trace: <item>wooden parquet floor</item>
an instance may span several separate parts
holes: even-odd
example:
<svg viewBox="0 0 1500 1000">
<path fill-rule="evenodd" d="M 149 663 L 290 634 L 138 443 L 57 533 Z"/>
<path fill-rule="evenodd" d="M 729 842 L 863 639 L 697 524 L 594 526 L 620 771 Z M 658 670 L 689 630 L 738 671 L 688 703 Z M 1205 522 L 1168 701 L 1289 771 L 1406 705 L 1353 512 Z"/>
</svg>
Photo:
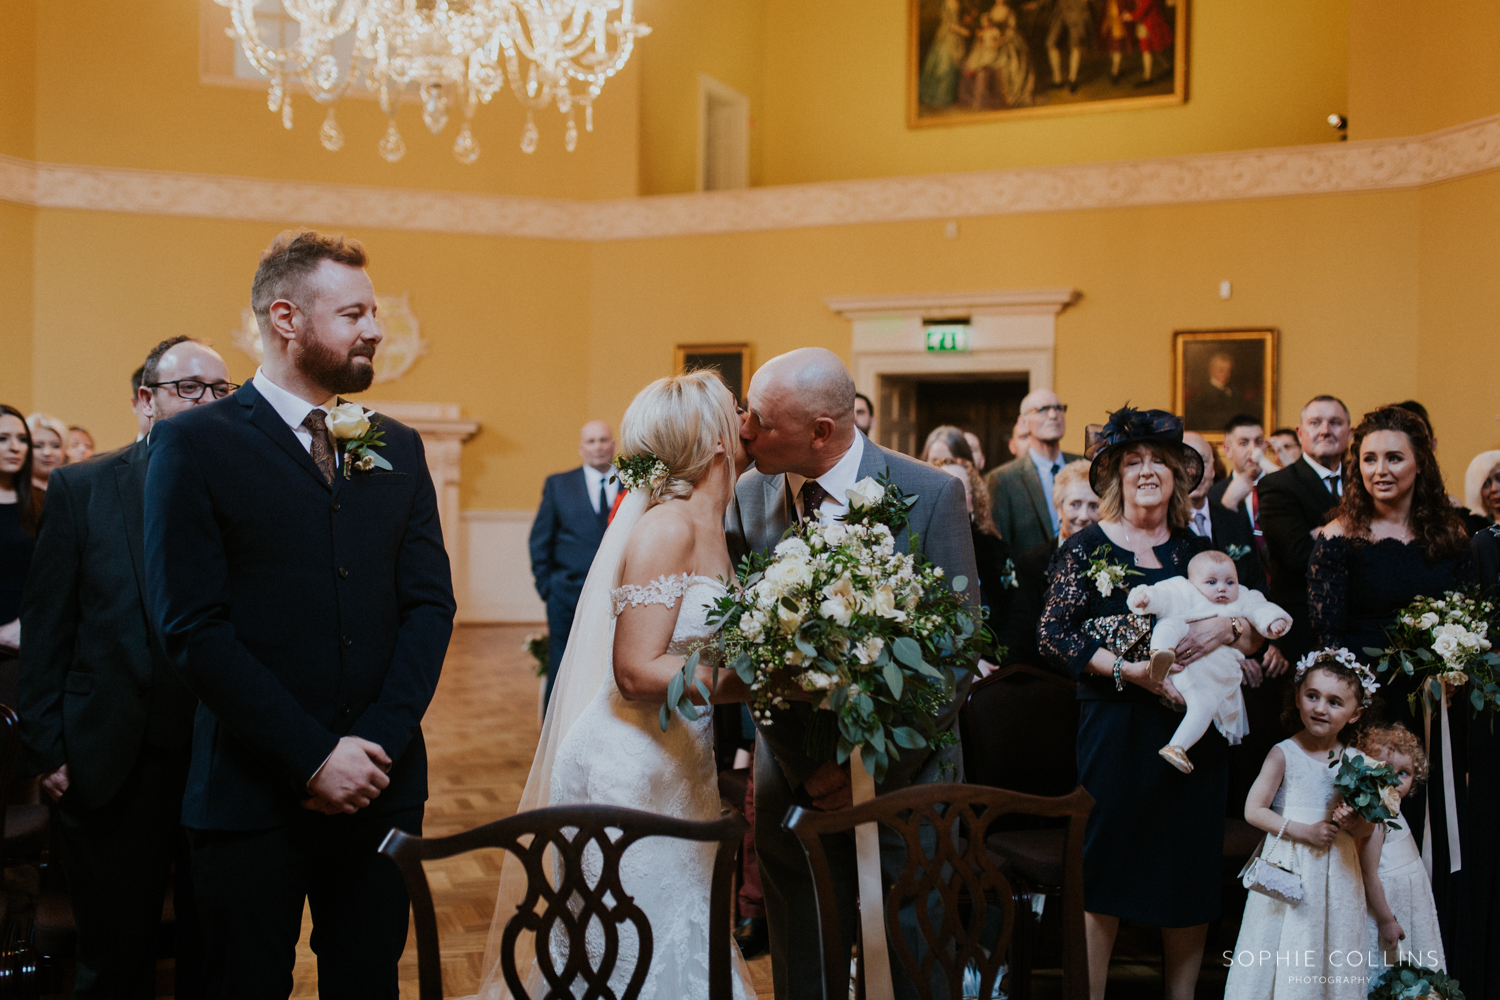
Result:
<svg viewBox="0 0 1500 1000">
<path fill-rule="evenodd" d="M 538 687 L 532 658 L 520 649 L 524 638 L 535 626 L 467 626 L 456 629 L 439 686 L 423 725 L 429 753 L 430 794 L 423 830 L 429 836 L 449 835 L 511 814 L 518 804 L 536 747 Z M 449 998 L 471 995 L 479 986 L 483 953 L 492 917 L 501 858 L 498 852 L 482 852 L 428 865 L 427 869 L 439 920 L 445 993 Z M 317 996 L 316 960 L 309 946 L 310 919 L 305 913 L 292 997 L 309 998 Z M 400 971 L 401 1000 L 417 1000 L 417 970 L 415 936 L 409 936 Z M 758 995 L 770 997 L 770 961 L 763 957 L 751 963 Z"/>
</svg>

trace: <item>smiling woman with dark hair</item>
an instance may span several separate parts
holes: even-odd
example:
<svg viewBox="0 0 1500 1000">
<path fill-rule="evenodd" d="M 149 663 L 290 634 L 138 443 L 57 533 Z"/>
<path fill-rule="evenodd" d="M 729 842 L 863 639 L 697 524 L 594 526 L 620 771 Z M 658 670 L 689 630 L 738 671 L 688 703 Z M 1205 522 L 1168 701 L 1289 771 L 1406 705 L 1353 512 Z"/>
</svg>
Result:
<svg viewBox="0 0 1500 1000">
<path fill-rule="evenodd" d="M 1309 616 L 1320 646 L 1345 647 L 1364 659 L 1366 648 L 1384 649 L 1390 644 L 1385 629 L 1394 624 L 1398 613 L 1419 595 L 1435 598 L 1473 581 L 1468 538 L 1462 517 L 1446 495 L 1426 422 L 1404 406 L 1387 406 L 1366 414 L 1354 431 L 1341 502 L 1315 542 L 1308 572 Z M 1430 816 L 1432 844 L 1422 844 L 1432 861 L 1431 874 L 1445 943 L 1458 940 L 1457 912 L 1465 903 L 1460 879 L 1450 876 L 1450 856 L 1458 838 L 1457 824 L 1466 811 L 1464 746 L 1469 714 L 1466 705 L 1433 713 L 1428 750 L 1435 775 L 1447 768 L 1456 778 L 1453 803 L 1445 799 L 1445 781 L 1436 779 L 1406 797 L 1401 811 L 1420 839 Z M 1417 693 L 1417 680 L 1402 673 L 1381 675 L 1380 703 L 1385 717 L 1421 734 L 1427 730 L 1427 719 L 1411 709 L 1408 698 Z M 1442 728 L 1451 726 L 1452 761 L 1443 762 Z"/>
</svg>

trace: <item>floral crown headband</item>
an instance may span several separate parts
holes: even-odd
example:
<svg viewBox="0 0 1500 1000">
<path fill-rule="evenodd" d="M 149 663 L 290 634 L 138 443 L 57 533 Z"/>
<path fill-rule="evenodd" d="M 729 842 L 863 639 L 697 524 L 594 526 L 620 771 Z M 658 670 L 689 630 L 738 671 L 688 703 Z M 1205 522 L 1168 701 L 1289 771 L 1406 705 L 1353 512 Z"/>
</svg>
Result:
<svg viewBox="0 0 1500 1000">
<path fill-rule="evenodd" d="M 1299 684 L 1308 671 L 1328 661 L 1339 663 L 1351 670 L 1359 679 L 1362 689 L 1361 707 L 1368 706 L 1381 685 L 1376 679 L 1374 672 L 1367 666 L 1359 662 L 1355 655 L 1346 648 L 1330 647 L 1314 651 L 1305 656 L 1295 665 L 1294 684 Z"/>
<path fill-rule="evenodd" d="M 616 477 L 628 490 L 645 489 L 652 492 L 660 489 L 670 475 L 670 471 L 666 464 L 652 452 L 621 459 L 616 463 L 617 471 Z"/>
</svg>

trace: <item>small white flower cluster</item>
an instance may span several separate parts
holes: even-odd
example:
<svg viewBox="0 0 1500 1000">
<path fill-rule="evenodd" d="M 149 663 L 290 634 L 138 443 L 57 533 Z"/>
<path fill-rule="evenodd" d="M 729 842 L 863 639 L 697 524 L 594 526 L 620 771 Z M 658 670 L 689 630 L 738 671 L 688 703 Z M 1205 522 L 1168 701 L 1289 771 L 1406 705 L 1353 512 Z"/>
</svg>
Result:
<svg viewBox="0 0 1500 1000">
<path fill-rule="evenodd" d="M 617 476 L 627 490 L 646 489 L 653 492 L 660 489 L 670 475 L 670 470 L 664 462 L 654 455 L 639 456 L 633 460 L 619 462 Z M 642 459 L 652 460 L 648 466 Z"/>
<path fill-rule="evenodd" d="M 1308 653 L 1296 664 L 1293 683 L 1299 683 L 1308 671 L 1326 660 L 1332 660 L 1349 668 L 1359 677 L 1362 688 L 1362 705 L 1368 706 L 1382 685 L 1377 681 L 1373 670 L 1360 662 L 1351 651 L 1346 648 L 1329 647 Z"/>
</svg>

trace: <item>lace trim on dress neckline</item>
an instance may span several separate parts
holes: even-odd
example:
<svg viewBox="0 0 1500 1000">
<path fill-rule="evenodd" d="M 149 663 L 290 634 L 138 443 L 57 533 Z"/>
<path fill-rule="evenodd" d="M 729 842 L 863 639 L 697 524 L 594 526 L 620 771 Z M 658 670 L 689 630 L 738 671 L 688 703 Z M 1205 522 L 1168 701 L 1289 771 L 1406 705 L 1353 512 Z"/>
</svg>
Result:
<svg viewBox="0 0 1500 1000">
<path fill-rule="evenodd" d="M 611 595 L 614 613 L 617 617 L 626 607 L 653 604 L 659 604 L 670 608 L 696 584 L 720 585 L 719 580 L 701 575 L 684 573 L 672 576 L 663 575 L 644 585 L 626 585 L 612 590 Z"/>
</svg>

